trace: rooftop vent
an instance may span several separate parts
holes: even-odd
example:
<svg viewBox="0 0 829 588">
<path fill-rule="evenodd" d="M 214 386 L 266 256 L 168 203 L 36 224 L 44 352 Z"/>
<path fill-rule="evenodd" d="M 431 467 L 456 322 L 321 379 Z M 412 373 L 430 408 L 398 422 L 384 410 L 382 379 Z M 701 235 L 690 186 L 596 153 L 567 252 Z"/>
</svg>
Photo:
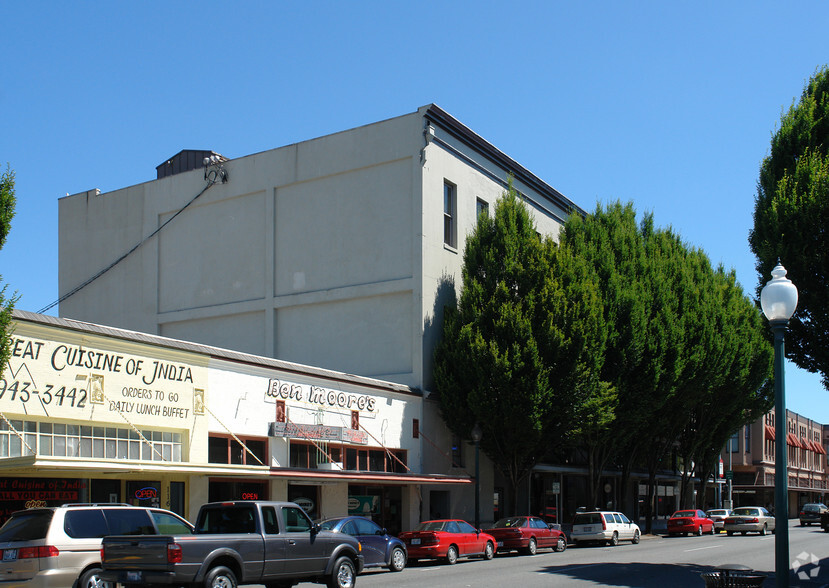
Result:
<svg viewBox="0 0 829 588">
<path fill-rule="evenodd" d="M 229 159 L 211 150 L 195 150 L 185 149 L 156 167 L 157 173 L 157 179 L 197 169 L 201 169 L 204 165 L 203 160 L 208 157 L 215 156 L 222 161 L 227 161 Z"/>
</svg>

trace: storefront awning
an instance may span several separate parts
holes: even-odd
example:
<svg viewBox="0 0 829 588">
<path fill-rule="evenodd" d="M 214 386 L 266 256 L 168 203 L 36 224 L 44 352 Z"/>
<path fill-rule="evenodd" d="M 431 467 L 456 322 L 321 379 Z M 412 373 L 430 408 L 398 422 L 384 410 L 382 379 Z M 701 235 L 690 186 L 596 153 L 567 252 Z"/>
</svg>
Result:
<svg viewBox="0 0 829 588">
<path fill-rule="evenodd" d="M 386 484 L 398 485 L 419 484 L 470 484 L 474 482 L 473 478 L 461 476 L 453 476 L 433 474 L 399 474 L 378 472 L 356 471 L 335 471 L 276 468 L 270 471 L 271 478 L 292 479 L 305 481 L 336 482 Z"/>
<path fill-rule="evenodd" d="M 71 472 L 75 475 L 103 476 L 109 473 L 116 474 L 156 474 L 173 475 L 177 474 L 219 476 L 225 477 L 268 478 L 270 470 L 268 466 L 253 466 L 212 464 L 198 464 L 162 461 L 110 461 L 60 457 L 27 456 L 11 458 L 0 459 L 0 473 L 16 470 L 25 469 L 27 474 L 40 473 Z"/>
<path fill-rule="evenodd" d="M 775 432 L 774 428 L 770 425 L 765 425 L 764 428 L 765 432 L 765 436 L 766 438 L 771 440 L 775 440 Z"/>
</svg>

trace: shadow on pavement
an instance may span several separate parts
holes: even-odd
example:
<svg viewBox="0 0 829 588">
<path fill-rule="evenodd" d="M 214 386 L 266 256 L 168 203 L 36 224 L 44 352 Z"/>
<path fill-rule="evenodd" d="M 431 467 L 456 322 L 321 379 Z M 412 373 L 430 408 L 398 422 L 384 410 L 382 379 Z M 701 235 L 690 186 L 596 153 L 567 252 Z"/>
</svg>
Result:
<svg viewBox="0 0 829 588">
<path fill-rule="evenodd" d="M 606 586 L 614 586 L 634 588 L 700 588 L 706 585 L 701 576 L 701 573 L 715 571 L 714 567 L 691 564 L 623 563 L 609 564 L 600 562 L 589 564 L 552 565 L 544 567 L 544 572 Z M 773 580 L 767 578 L 763 586 L 773 586 Z"/>
</svg>

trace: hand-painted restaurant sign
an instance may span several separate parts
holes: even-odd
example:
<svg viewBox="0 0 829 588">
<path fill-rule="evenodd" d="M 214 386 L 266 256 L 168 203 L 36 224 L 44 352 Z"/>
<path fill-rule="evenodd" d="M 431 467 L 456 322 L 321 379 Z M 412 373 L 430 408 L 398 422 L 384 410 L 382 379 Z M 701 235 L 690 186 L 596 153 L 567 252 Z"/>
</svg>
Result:
<svg viewBox="0 0 829 588">
<path fill-rule="evenodd" d="M 158 424 L 159 418 L 175 421 L 191 420 L 194 414 L 194 386 L 207 379 L 202 368 L 182 363 L 98 348 L 68 342 L 14 335 L 11 340 L 9 362 L 0 377 L 0 410 L 25 413 L 29 415 L 65 418 L 123 421 L 122 416 L 137 424 Z"/>
<path fill-rule="evenodd" d="M 335 426 L 304 424 L 300 424 L 289 422 L 271 422 L 269 429 L 269 436 L 311 440 L 316 441 L 332 441 L 363 445 L 368 444 L 368 436 L 365 431 Z"/>
<path fill-rule="evenodd" d="M 308 403 L 314 405 L 351 410 L 367 411 L 371 412 L 375 411 L 376 398 L 363 394 L 355 394 L 323 388 L 318 386 L 290 383 L 275 379 L 270 379 L 265 399 L 271 402 L 278 400 L 293 400 Z"/>
</svg>

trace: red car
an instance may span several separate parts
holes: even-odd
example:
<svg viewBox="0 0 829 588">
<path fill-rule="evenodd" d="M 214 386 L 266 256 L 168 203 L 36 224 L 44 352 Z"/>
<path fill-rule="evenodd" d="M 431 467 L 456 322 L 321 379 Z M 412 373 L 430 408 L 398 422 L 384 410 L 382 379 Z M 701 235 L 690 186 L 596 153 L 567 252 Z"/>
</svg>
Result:
<svg viewBox="0 0 829 588">
<path fill-rule="evenodd" d="M 688 535 L 690 533 L 694 533 L 700 536 L 704 533 L 714 534 L 714 521 L 706 516 L 704 512 L 700 510 L 682 510 L 674 513 L 667 522 L 667 528 L 669 536 L 674 536 L 678 534 Z"/>
<path fill-rule="evenodd" d="M 412 531 L 400 533 L 399 537 L 406 544 L 409 562 L 421 559 L 434 559 L 445 558 L 449 564 L 454 564 L 461 557 L 480 556 L 484 559 L 491 560 L 496 552 L 496 540 L 490 535 L 475 529 L 472 525 L 462 520 L 434 520 L 422 522 Z"/>
<path fill-rule="evenodd" d="M 533 556 L 539 548 L 551 548 L 555 551 L 560 552 L 565 550 L 567 545 L 566 536 L 562 531 L 550 528 L 543 520 L 537 517 L 525 516 L 515 516 L 501 519 L 495 523 L 494 527 L 484 531 L 496 539 L 498 552 L 517 550 Z"/>
</svg>

